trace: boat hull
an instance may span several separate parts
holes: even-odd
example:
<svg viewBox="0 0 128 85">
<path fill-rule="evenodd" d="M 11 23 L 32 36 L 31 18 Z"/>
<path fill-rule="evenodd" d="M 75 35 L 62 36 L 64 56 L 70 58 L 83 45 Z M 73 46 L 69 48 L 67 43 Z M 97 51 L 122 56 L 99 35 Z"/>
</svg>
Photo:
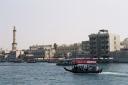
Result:
<svg viewBox="0 0 128 85">
<path fill-rule="evenodd" d="M 101 69 L 97 71 L 77 71 L 68 69 L 64 67 L 65 70 L 73 73 L 101 73 L 102 71 L 102 69 Z"/>
</svg>

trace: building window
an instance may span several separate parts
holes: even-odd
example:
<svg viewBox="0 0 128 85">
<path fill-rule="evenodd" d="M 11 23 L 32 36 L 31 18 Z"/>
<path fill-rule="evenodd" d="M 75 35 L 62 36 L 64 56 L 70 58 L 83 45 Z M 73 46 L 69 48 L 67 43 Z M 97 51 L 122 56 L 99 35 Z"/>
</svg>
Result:
<svg viewBox="0 0 128 85">
<path fill-rule="evenodd" d="M 113 48 L 116 50 L 116 47 Z"/>
<path fill-rule="evenodd" d="M 115 40 L 114 43 L 115 44 L 116 44 Z"/>
<path fill-rule="evenodd" d="M 114 35 L 114 40 L 116 40 L 116 37 Z"/>
</svg>

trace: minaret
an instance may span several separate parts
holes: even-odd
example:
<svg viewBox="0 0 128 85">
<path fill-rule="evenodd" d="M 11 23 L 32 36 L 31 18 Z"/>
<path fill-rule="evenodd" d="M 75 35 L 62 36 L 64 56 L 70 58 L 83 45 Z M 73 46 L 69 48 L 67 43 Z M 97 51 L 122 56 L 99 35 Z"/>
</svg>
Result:
<svg viewBox="0 0 128 85">
<path fill-rule="evenodd" d="M 13 40 L 12 47 L 12 51 L 16 51 L 17 44 L 16 41 L 16 30 L 14 25 L 13 32 Z"/>
</svg>

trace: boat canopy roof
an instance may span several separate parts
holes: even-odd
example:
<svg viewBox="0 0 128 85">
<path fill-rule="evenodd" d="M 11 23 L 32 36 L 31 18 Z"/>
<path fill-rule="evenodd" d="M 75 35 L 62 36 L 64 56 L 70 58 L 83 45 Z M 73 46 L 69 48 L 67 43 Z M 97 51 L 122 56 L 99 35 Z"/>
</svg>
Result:
<svg viewBox="0 0 128 85">
<path fill-rule="evenodd" d="M 72 61 L 74 62 L 72 63 L 79 64 L 95 64 L 98 63 L 94 60 L 90 60 L 82 59 L 77 59 Z"/>
</svg>

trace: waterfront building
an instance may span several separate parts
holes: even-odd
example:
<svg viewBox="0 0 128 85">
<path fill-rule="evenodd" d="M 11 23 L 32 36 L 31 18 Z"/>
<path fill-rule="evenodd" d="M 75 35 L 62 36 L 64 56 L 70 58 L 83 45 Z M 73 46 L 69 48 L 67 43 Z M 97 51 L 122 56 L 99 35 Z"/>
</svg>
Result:
<svg viewBox="0 0 128 85">
<path fill-rule="evenodd" d="M 46 59 L 54 57 L 55 51 L 55 50 L 52 45 L 32 45 L 34 46 L 30 46 L 30 48 L 29 52 L 35 56 L 37 56 L 39 58 L 46 58 Z"/>
<path fill-rule="evenodd" d="M 110 55 L 111 58 L 113 58 L 113 62 L 122 63 L 128 63 L 128 49 L 122 49 L 119 51 L 111 52 Z"/>
<path fill-rule="evenodd" d="M 7 55 L 6 60 L 9 62 L 14 62 L 18 60 L 19 60 L 19 56 L 24 54 L 24 52 L 20 50 L 15 50 L 17 51 L 10 51 Z"/>
<path fill-rule="evenodd" d="M 34 50 L 30 50 L 30 49 L 24 51 L 25 53 L 25 55 L 32 55 L 33 58 L 44 58 L 45 57 L 44 53 L 45 53 L 44 49 L 39 48 L 39 49 Z"/>
<path fill-rule="evenodd" d="M 100 31 L 96 34 L 93 34 L 89 35 L 90 47 L 90 53 L 92 57 L 109 57 L 109 53 L 112 52 L 120 50 L 120 36 L 115 34 L 109 33 L 108 30 L 98 30 Z"/>
<path fill-rule="evenodd" d="M 89 41 L 82 41 L 81 47 L 83 52 L 87 52 L 88 53 L 90 48 L 90 44 Z"/>
<path fill-rule="evenodd" d="M 13 37 L 12 50 L 8 53 L 7 53 L 6 57 L 7 61 L 12 62 L 17 60 L 20 54 L 24 54 L 23 53 L 21 50 L 17 50 L 16 36 L 16 27 L 14 25 L 13 32 Z"/>
<path fill-rule="evenodd" d="M 128 38 L 125 38 L 121 43 L 121 49 L 128 49 Z"/>
<path fill-rule="evenodd" d="M 5 61 L 5 51 L 1 49 L 0 50 L 0 61 Z"/>
<path fill-rule="evenodd" d="M 82 51 L 81 47 L 81 43 L 74 43 L 76 44 L 66 45 L 62 45 L 57 47 L 56 52 L 56 56 L 59 57 L 69 57 L 73 55 L 75 53 Z"/>
</svg>

